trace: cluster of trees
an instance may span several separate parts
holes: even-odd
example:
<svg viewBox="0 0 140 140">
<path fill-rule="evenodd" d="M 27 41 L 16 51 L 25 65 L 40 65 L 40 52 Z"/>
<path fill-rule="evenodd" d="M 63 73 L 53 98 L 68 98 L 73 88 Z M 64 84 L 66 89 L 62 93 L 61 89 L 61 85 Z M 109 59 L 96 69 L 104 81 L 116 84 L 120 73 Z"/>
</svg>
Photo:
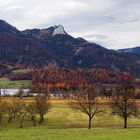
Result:
<svg viewBox="0 0 140 140">
<path fill-rule="evenodd" d="M 89 84 L 98 83 L 111 84 L 115 84 L 119 83 L 123 80 L 125 79 L 133 81 L 132 80 L 132 76 L 127 73 L 122 73 L 118 72 L 118 73 L 110 71 L 103 69 L 98 69 L 94 68 L 88 69 L 79 69 L 73 70 L 61 68 L 54 66 L 55 67 L 51 66 L 53 67 L 46 67 L 42 69 L 38 70 L 34 72 L 33 77 L 32 83 L 35 84 L 41 83 L 42 84 L 49 84 L 54 86 L 57 88 L 70 88 L 78 86 L 80 84 Z"/>
<path fill-rule="evenodd" d="M 127 122 L 128 118 L 132 117 L 138 117 L 139 113 L 137 104 L 135 99 L 136 96 L 134 87 L 129 83 L 120 83 L 122 84 L 113 87 L 111 91 L 111 96 L 109 97 L 109 101 L 108 103 L 111 109 L 111 114 L 120 116 L 124 121 L 124 128 L 127 128 Z M 95 116 L 100 114 L 101 115 L 102 115 L 107 112 L 106 111 L 101 109 L 100 103 L 98 100 L 101 95 L 102 91 L 100 89 L 102 88 L 95 85 L 87 85 L 83 86 L 78 89 L 77 90 L 74 95 L 76 101 L 75 101 L 70 104 L 73 109 L 79 110 L 84 113 L 88 115 L 89 121 L 89 130 L 91 127 L 91 121 L 94 117 Z"/>
<path fill-rule="evenodd" d="M 32 80 L 33 76 L 33 71 L 28 71 L 30 72 L 22 73 L 14 74 L 10 74 L 10 76 L 8 77 L 11 81 L 20 80 Z"/>
<path fill-rule="evenodd" d="M 8 116 L 8 123 L 11 123 L 14 119 L 18 118 L 20 127 L 21 128 L 23 127 L 23 123 L 25 118 L 29 118 L 33 123 L 34 127 L 36 124 L 36 120 L 38 115 L 39 117 L 39 124 L 42 124 L 44 121 L 44 117 L 48 111 L 52 106 L 51 107 L 50 99 L 51 87 L 45 84 L 36 84 L 31 86 L 31 90 L 38 94 L 32 102 L 25 102 L 21 94 L 21 98 L 11 98 L 11 99 L 7 101 L 0 98 L 0 125 L 4 116 Z M 89 119 L 88 128 L 91 129 L 91 126 L 93 118 L 97 115 L 102 115 L 107 112 L 106 111 L 102 109 L 99 99 L 99 97 L 103 96 L 103 91 L 100 85 L 94 84 L 82 84 L 84 85 L 80 85 L 76 88 L 68 92 L 73 92 L 73 96 L 74 100 L 69 104 L 72 109 L 80 111 L 86 114 L 88 114 L 87 115 Z M 108 99 L 108 105 L 110 106 L 112 115 L 117 115 L 123 118 L 124 122 L 124 128 L 127 128 L 127 122 L 128 118 L 133 116 L 138 118 L 139 114 L 138 107 L 135 99 L 136 96 L 134 87 L 129 83 L 124 82 L 120 84 L 113 87 L 112 86 L 111 95 Z"/>
<path fill-rule="evenodd" d="M 49 99 L 50 98 L 48 90 L 49 89 L 45 87 L 47 86 L 42 86 L 46 88 L 43 88 L 39 86 L 35 89 L 37 89 L 39 94 L 35 97 L 35 99 L 30 102 L 25 102 L 22 97 L 22 94 L 20 98 L 10 98 L 10 100 L 6 100 L 2 99 L 2 96 L 0 99 L 0 125 L 2 122 L 2 118 L 3 120 L 4 116 L 8 116 L 8 123 L 11 123 L 14 119 L 19 120 L 19 127 L 21 128 L 23 127 L 23 123 L 25 118 L 29 118 L 33 123 L 33 126 L 37 125 L 36 124 L 37 116 L 39 116 L 39 124 L 42 124 L 44 121 L 44 117 L 48 111 L 51 107 L 51 103 Z"/>
<path fill-rule="evenodd" d="M 23 127 L 23 123 L 25 118 L 29 118 L 33 123 L 33 126 L 36 126 L 36 120 L 38 115 L 39 117 L 39 124 L 42 124 L 44 121 L 44 116 L 48 111 L 51 107 L 51 105 L 46 98 L 46 96 L 37 96 L 34 102 L 27 103 L 20 99 L 15 99 L 8 101 L 1 101 L 0 104 L 0 125 L 2 122 L 2 120 L 4 116 L 8 116 L 8 123 L 11 123 L 14 119 L 18 120 L 19 118 L 19 125 L 21 129 Z"/>
<path fill-rule="evenodd" d="M 117 115 L 123 118 L 124 122 L 124 128 L 127 128 L 127 122 L 128 118 L 132 117 L 138 117 L 139 115 L 138 107 L 136 101 L 137 94 L 135 93 L 135 89 L 132 84 L 132 81 L 130 80 L 126 77 L 124 77 L 123 81 L 119 84 L 117 84 L 111 88 L 111 92 L 110 96 L 106 97 L 108 98 L 108 105 L 110 106 L 112 115 Z M 89 123 L 88 128 L 91 129 L 91 122 L 93 118 L 97 115 L 102 115 L 107 112 L 101 108 L 101 103 L 100 105 L 99 97 L 105 96 L 104 90 L 105 89 L 100 86 L 102 85 L 95 83 L 97 84 L 80 84 L 74 88 L 71 88 L 71 90 L 67 90 L 67 92 L 73 93 L 72 94 L 74 101 L 73 101 L 69 104 L 72 108 L 72 109 L 80 111 L 88 115 L 89 121 Z M 49 86 L 46 86 L 46 84 L 34 84 L 36 85 L 32 86 L 32 90 L 37 92 L 38 94 L 41 90 L 44 95 L 47 91 L 48 94 L 48 89 L 52 92 L 50 89 L 53 87 Z"/>
<path fill-rule="evenodd" d="M 6 76 L 11 74 L 13 70 L 21 69 L 22 68 L 26 68 L 22 65 L 16 64 L 10 62 L 4 61 L 0 61 L 0 77 L 4 76 L 5 74 Z"/>
</svg>

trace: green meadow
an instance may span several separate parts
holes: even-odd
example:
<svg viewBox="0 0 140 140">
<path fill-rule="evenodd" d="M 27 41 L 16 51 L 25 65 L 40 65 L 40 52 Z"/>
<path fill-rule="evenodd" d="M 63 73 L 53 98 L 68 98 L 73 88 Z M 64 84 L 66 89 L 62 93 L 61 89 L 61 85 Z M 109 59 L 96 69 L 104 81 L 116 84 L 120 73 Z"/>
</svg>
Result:
<svg viewBox="0 0 140 140">
<path fill-rule="evenodd" d="M 0 130 L 0 139 L 3 140 L 139 140 L 140 138 L 140 130 L 138 127 L 136 130 L 136 128 L 124 130 L 125 129 L 104 129 L 96 128 L 91 130 L 83 129 L 49 129 L 42 127 L 31 128 L 33 127 L 29 128 L 17 129 L 4 129 Z"/>
<path fill-rule="evenodd" d="M 88 123 L 88 119 L 86 115 L 80 112 L 72 110 L 67 104 L 66 102 L 60 100 L 59 102 L 54 100 L 52 103 L 53 107 L 52 108 L 45 117 L 45 121 L 43 125 L 38 125 L 38 121 L 37 120 L 37 125 L 33 128 L 32 123 L 27 117 L 24 121 L 24 123 L 23 128 L 19 128 L 19 120 L 17 119 L 15 120 L 10 124 L 7 123 L 7 117 L 3 118 L 2 124 L 0 127 L 0 140 L 139 140 L 140 138 L 140 119 L 136 118 L 133 118 L 129 119 L 128 124 L 129 128 L 127 129 L 123 129 L 123 120 L 120 118 L 116 116 L 111 116 L 110 113 L 110 109 L 108 108 L 103 108 L 105 111 L 104 115 L 93 118 L 92 125 L 92 129 L 90 130 L 87 129 Z"/>
<path fill-rule="evenodd" d="M 18 70 L 13 70 L 12 73 L 16 74 L 20 74 L 25 73 L 30 71 L 32 69 L 16 69 Z"/>
<path fill-rule="evenodd" d="M 11 81 L 7 78 L 0 78 L 0 87 L 3 88 L 19 88 L 25 86 L 23 87 L 28 87 L 31 83 L 31 81 L 29 80 L 25 80 L 15 81 Z"/>
</svg>

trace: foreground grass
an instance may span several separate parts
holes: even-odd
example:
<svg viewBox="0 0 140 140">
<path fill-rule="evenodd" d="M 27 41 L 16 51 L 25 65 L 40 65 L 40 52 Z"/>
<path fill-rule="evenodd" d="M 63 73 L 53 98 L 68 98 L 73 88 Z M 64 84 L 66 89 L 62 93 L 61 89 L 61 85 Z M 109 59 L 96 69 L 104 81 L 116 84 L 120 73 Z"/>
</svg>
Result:
<svg viewBox="0 0 140 140">
<path fill-rule="evenodd" d="M 140 136 L 140 130 L 139 128 L 135 129 L 125 129 L 127 130 L 121 129 L 94 129 L 90 130 L 84 129 L 50 129 L 39 127 L 38 128 L 14 129 L 4 129 L 0 130 L 0 140 L 94 140 L 92 139 L 97 140 L 139 140 Z"/>
</svg>

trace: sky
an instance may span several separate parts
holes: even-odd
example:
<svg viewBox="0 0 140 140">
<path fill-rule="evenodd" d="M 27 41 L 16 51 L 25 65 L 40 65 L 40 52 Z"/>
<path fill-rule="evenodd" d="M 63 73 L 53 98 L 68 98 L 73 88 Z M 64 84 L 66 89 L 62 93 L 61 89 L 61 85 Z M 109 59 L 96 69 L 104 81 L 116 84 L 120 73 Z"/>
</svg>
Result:
<svg viewBox="0 0 140 140">
<path fill-rule="evenodd" d="M 60 24 L 64 26 L 66 32 L 71 35 L 75 37 L 83 37 L 89 41 L 97 43 L 107 48 L 112 49 L 128 48 L 131 47 L 140 46 L 140 0 L 0 0 L 0 19 L 5 20 L 14 26 L 15 26 L 20 30 L 30 29 L 35 28 L 47 28 L 51 26 Z"/>
</svg>

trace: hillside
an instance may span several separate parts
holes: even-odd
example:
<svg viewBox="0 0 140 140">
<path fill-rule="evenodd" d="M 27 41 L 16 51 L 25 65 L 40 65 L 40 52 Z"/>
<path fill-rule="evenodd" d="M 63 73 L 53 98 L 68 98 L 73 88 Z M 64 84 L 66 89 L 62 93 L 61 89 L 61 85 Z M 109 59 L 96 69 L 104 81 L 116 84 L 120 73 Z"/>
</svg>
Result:
<svg viewBox="0 0 140 140">
<path fill-rule="evenodd" d="M 118 50 L 118 52 L 123 53 L 132 53 L 140 55 L 140 46 L 132 48 L 122 49 Z"/>
<path fill-rule="evenodd" d="M 64 29 L 62 25 L 55 26 L 45 29 L 30 29 L 24 31 L 20 31 L 14 27 L 2 20 L 0 20 L 0 61 L 5 62 L 9 62 L 17 64 L 21 64 L 25 66 L 29 66 L 42 67 L 48 65 L 56 65 L 61 67 L 70 68 L 104 68 L 110 70 L 117 71 L 126 71 L 131 73 L 136 76 L 140 76 L 140 56 L 131 53 L 129 54 L 123 54 L 113 50 L 109 50 L 97 44 L 88 42 L 82 38 L 75 38 L 68 34 Z"/>
</svg>

